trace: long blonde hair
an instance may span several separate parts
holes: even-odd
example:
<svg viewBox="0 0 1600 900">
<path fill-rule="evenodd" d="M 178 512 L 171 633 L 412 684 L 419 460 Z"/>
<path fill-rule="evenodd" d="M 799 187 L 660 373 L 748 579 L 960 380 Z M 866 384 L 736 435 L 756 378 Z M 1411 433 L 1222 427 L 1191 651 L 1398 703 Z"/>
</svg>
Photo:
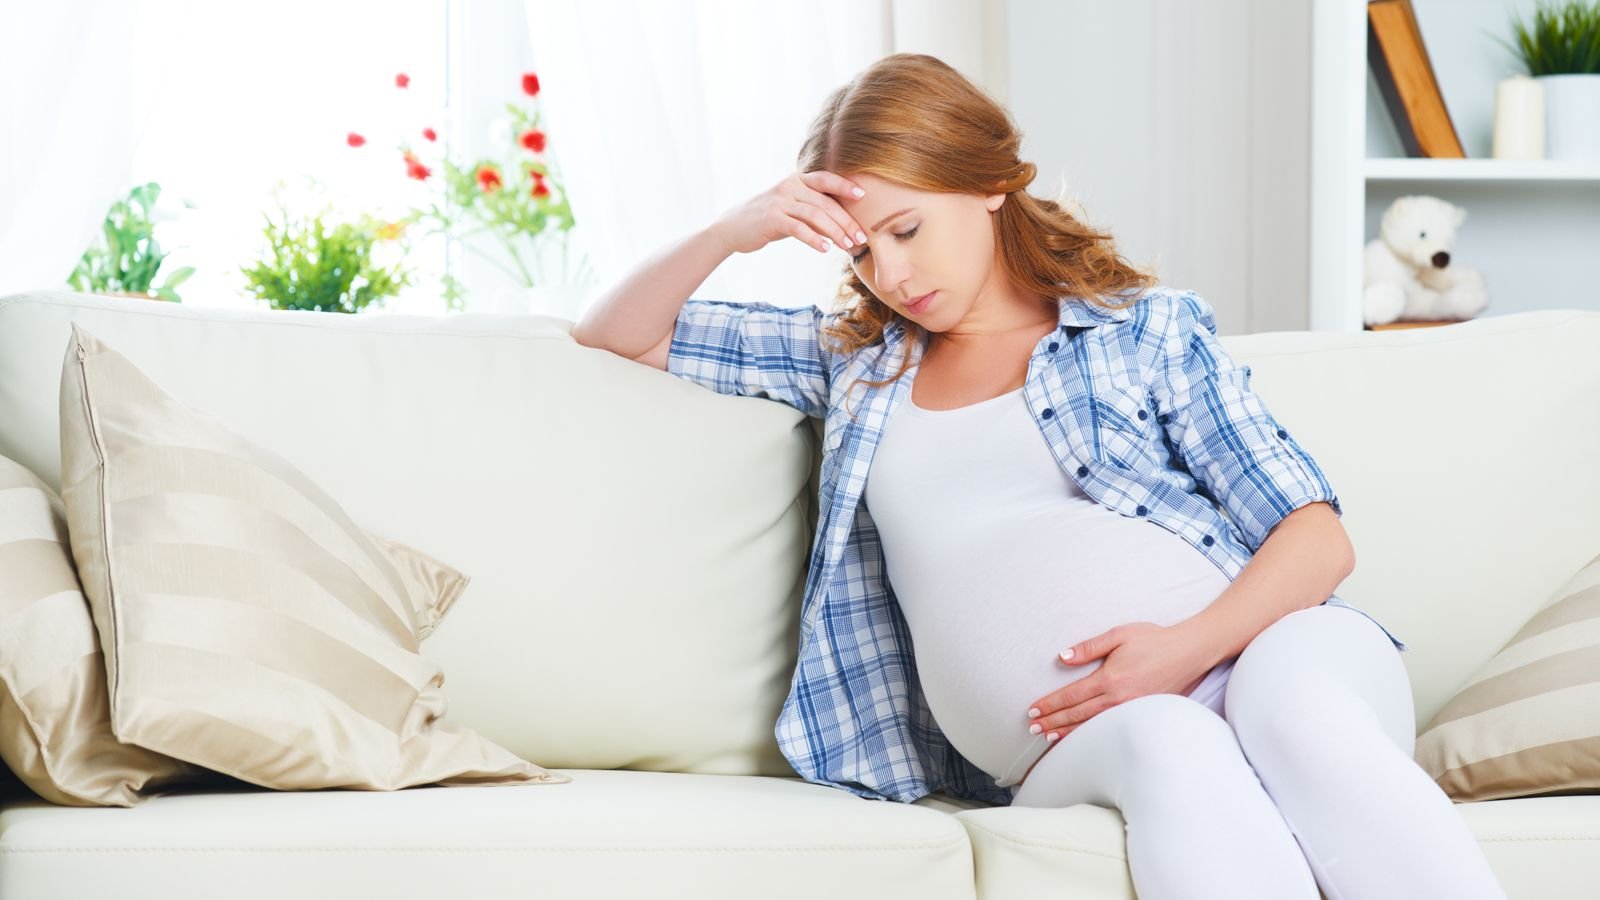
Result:
<svg viewBox="0 0 1600 900">
<path fill-rule="evenodd" d="M 931 55 L 900 53 L 882 58 L 831 94 L 813 121 L 797 158 L 800 172 L 827 170 L 847 177 L 866 172 L 917 190 L 982 194 L 1007 193 L 1007 199 L 995 214 L 996 243 L 1002 271 L 1017 291 L 1031 295 L 1076 297 L 1106 308 L 1125 309 L 1140 298 L 1118 305 L 1102 298 L 1152 288 L 1159 282 L 1154 274 L 1138 269 L 1119 256 L 1109 233 L 1093 229 L 1066 210 L 1060 201 L 1036 198 L 1024 190 L 1036 178 L 1036 165 L 1018 159 L 1022 135 L 1003 106 L 949 65 Z M 878 299 L 848 263 L 838 294 L 842 313 L 825 331 L 843 355 L 880 340 L 887 325 L 899 318 L 910 330 L 922 327 Z M 863 382 L 877 387 L 895 382 L 910 368 L 909 344 L 898 372 L 886 381 Z"/>
</svg>

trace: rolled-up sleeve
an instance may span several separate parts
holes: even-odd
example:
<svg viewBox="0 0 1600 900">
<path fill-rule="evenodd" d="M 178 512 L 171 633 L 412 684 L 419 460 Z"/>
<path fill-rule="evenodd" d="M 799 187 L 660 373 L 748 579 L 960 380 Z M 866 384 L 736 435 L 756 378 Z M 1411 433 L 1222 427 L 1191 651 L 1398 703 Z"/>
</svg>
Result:
<svg viewBox="0 0 1600 900">
<path fill-rule="evenodd" d="M 772 304 L 691 299 L 686 301 L 676 320 L 667 358 L 667 372 L 723 394 L 760 397 L 785 403 L 812 417 L 825 418 L 829 400 L 832 355 L 821 346 L 821 331 L 828 314 L 816 307 L 780 307 Z"/>
<path fill-rule="evenodd" d="M 1251 368 L 1236 364 L 1217 341 L 1213 308 L 1195 293 L 1180 294 L 1173 308 L 1162 367 L 1164 376 L 1155 387 L 1156 400 L 1162 408 L 1167 437 L 1192 476 L 1217 500 L 1240 529 L 1252 554 L 1277 524 L 1293 510 L 1323 500 L 1341 517 L 1341 505 L 1322 469 L 1273 416 L 1249 386 Z"/>
</svg>

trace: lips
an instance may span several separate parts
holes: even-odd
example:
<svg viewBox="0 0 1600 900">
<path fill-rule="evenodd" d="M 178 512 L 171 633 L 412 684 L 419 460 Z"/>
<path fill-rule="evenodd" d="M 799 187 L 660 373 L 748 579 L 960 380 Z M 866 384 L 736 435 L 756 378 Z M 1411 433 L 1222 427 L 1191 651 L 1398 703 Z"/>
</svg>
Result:
<svg viewBox="0 0 1600 900">
<path fill-rule="evenodd" d="M 935 291 L 927 294 L 908 303 L 907 306 L 908 311 L 915 313 L 919 313 L 923 311 L 937 292 Z"/>
</svg>

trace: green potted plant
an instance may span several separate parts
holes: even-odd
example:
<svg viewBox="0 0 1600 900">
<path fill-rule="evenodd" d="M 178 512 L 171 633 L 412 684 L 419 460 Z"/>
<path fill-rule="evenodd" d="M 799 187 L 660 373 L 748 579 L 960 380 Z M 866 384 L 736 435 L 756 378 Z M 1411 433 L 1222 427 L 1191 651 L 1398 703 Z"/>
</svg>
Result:
<svg viewBox="0 0 1600 900">
<path fill-rule="evenodd" d="M 263 234 L 268 247 L 260 259 L 242 269 L 250 294 L 274 309 L 355 313 L 398 294 L 401 288 L 411 284 L 412 272 L 396 266 L 384 267 L 373 260 L 379 240 L 387 240 L 399 234 L 394 225 L 363 214 L 351 221 L 330 222 L 330 207 L 300 219 L 290 215 L 281 182 L 273 194 L 281 219 L 264 214 Z"/>
<path fill-rule="evenodd" d="M 1507 45 L 1543 88 L 1546 117 L 1546 157 L 1552 159 L 1600 160 L 1600 0 L 1565 0 L 1557 5 L 1540 4 L 1529 24 L 1514 16 L 1512 26 L 1517 45 Z"/>
<path fill-rule="evenodd" d="M 160 287 L 152 289 L 152 284 L 166 257 L 155 235 L 156 207 L 161 191 L 159 183 L 151 182 L 133 188 L 127 198 L 113 203 L 102 225 L 102 238 L 86 249 L 68 280 L 69 285 L 79 291 L 182 302 L 175 289 L 195 273 L 194 267 L 183 267 L 169 272 Z"/>
</svg>

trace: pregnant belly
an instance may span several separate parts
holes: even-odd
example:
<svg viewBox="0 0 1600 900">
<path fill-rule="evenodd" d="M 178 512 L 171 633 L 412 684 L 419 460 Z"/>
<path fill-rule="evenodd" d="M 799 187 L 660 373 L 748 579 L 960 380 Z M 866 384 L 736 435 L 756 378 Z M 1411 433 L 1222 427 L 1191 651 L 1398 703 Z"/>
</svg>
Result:
<svg viewBox="0 0 1600 900">
<path fill-rule="evenodd" d="M 1028 707 L 1062 687 L 1092 675 L 1105 663 L 1103 658 L 1072 666 L 1059 659 L 1060 651 L 1126 623 L 1140 621 L 1172 626 L 1203 610 L 1227 587 L 1227 577 L 1201 558 L 1210 571 L 1197 570 L 1180 584 L 1165 583 L 1155 594 L 1123 594 L 1123 602 L 1101 603 L 1061 596 L 1059 591 L 1031 594 L 1016 584 L 987 595 L 978 603 L 942 605 L 935 615 L 925 606 L 909 619 L 919 680 L 934 718 L 957 751 L 1004 786 L 1019 782 L 1034 761 L 1053 744 L 1029 731 Z M 1203 674 L 1184 690 L 1191 693 Z"/>
</svg>

